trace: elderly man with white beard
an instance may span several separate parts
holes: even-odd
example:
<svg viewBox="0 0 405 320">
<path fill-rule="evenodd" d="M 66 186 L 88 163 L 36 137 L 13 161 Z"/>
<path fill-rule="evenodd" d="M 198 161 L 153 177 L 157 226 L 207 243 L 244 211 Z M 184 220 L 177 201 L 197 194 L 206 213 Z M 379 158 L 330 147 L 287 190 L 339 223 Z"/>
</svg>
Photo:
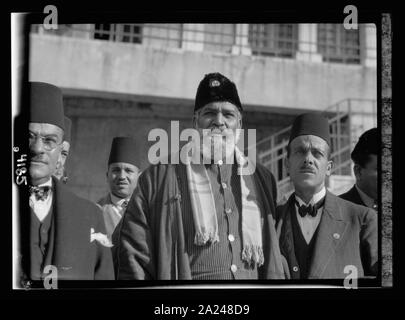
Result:
<svg viewBox="0 0 405 320">
<path fill-rule="evenodd" d="M 281 256 L 275 229 L 276 184 L 273 175 L 261 165 L 252 163 L 236 146 L 242 125 L 242 116 L 243 110 L 235 84 L 218 72 L 206 75 L 199 85 L 196 96 L 193 120 L 194 128 L 198 130 L 200 139 L 190 141 L 182 150 L 180 164 L 162 163 L 151 166 L 142 173 L 125 214 L 112 236 L 118 238 L 118 245 L 116 249 L 115 264 L 118 279 L 187 280 L 279 279 L 284 279 L 285 259 Z"/>
</svg>

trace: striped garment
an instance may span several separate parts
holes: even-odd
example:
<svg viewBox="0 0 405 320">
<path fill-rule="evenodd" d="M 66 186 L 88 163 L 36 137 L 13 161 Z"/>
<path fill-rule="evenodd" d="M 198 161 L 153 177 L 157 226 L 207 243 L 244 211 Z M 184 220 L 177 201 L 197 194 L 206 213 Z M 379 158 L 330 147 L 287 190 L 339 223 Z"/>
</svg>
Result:
<svg viewBox="0 0 405 320">
<path fill-rule="evenodd" d="M 209 280 L 258 279 L 258 270 L 256 265 L 251 265 L 242 260 L 242 224 L 240 218 L 240 213 L 242 209 L 241 202 L 240 179 L 237 173 L 237 165 L 205 165 L 212 188 L 217 216 L 219 241 L 214 244 L 198 245 L 194 244 L 195 233 L 195 229 L 187 180 L 186 170 L 179 170 L 179 185 L 181 192 L 182 219 L 184 228 L 185 242 L 185 248 L 190 259 L 190 266 L 192 279 L 197 280 Z M 231 270 L 231 265 L 236 266 L 236 273 Z M 262 212 L 263 205 L 262 202 L 258 202 Z M 230 213 L 226 213 L 226 208 L 230 209 Z"/>
<path fill-rule="evenodd" d="M 205 166 L 200 164 L 193 164 L 190 156 L 186 165 L 187 178 L 195 229 L 195 234 L 194 243 L 197 245 L 205 245 L 208 243 L 214 244 L 219 241 L 218 228 L 218 221 L 213 192 Z M 237 149 L 235 149 L 235 156 L 238 167 L 238 173 L 240 181 L 240 185 L 242 205 L 242 212 L 241 216 L 242 224 L 242 238 L 243 244 L 242 255 L 242 259 L 249 264 L 261 266 L 264 262 L 262 243 L 262 233 L 261 214 L 255 194 L 255 184 L 252 174 L 241 174 L 243 169 L 249 160 Z M 230 214 L 230 208 L 226 208 L 225 212 Z"/>
</svg>

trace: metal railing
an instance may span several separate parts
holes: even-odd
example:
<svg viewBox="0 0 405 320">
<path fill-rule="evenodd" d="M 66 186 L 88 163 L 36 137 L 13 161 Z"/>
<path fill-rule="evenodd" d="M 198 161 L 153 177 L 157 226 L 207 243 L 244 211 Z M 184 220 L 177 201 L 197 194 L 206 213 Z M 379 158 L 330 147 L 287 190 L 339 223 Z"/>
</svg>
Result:
<svg viewBox="0 0 405 320">
<path fill-rule="evenodd" d="M 243 54 L 263 56 L 272 56 L 288 58 L 295 58 L 298 52 L 310 55 L 321 55 L 324 61 L 330 61 L 348 63 L 360 63 L 360 43 L 329 42 L 307 41 L 298 38 L 298 25 L 292 25 L 293 32 L 286 32 L 279 26 L 288 26 L 292 24 L 263 24 L 267 27 L 259 32 L 250 24 L 245 26 L 244 31 L 235 24 L 178 24 L 115 24 L 59 25 L 57 30 L 46 30 L 40 25 L 32 25 L 32 32 L 38 32 L 44 34 L 53 34 L 61 36 L 76 37 L 91 39 L 131 43 L 135 45 L 141 45 L 165 48 L 169 47 L 218 52 L 233 54 Z M 271 25 L 277 31 L 272 31 Z M 327 54 L 329 52 L 334 54 Z"/>
</svg>

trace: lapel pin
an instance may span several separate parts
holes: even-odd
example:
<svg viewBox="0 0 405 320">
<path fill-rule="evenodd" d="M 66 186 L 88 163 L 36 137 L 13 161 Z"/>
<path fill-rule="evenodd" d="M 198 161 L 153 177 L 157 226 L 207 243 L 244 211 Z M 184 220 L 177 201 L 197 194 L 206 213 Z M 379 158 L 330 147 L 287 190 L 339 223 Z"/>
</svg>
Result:
<svg viewBox="0 0 405 320">
<path fill-rule="evenodd" d="M 337 233 L 334 233 L 333 236 L 335 239 L 339 239 L 340 237 L 341 236 Z"/>
</svg>

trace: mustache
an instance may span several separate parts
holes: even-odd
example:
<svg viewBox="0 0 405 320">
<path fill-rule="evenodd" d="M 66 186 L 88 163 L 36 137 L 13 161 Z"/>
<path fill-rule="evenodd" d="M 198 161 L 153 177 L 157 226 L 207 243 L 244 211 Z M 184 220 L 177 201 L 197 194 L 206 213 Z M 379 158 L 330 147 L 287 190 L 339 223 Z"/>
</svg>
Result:
<svg viewBox="0 0 405 320">
<path fill-rule="evenodd" d="M 126 179 L 118 179 L 117 178 L 116 183 L 128 183 Z"/>
<path fill-rule="evenodd" d="M 31 157 L 30 162 L 41 162 L 46 164 L 47 163 L 48 163 L 44 157 L 38 156 L 36 157 Z"/>
<path fill-rule="evenodd" d="M 210 127 L 212 128 L 200 129 L 198 130 L 205 136 L 218 135 L 227 136 L 231 135 L 235 135 L 234 131 L 232 129 L 215 127 Z"/>
<path fill-rule="evenodd" d="M 212 134 L 223 134 L 226 129 L 222 129 L 217 127 L 212 127 L 214 128 L 210 128 Z"/>
<path fill-rule="evenodd" d="M 300 171 L 309 171 L 313 173 L 317 172 L 316 171 L 314 167 L 310 166 L 302 166 L 301 168 L 300 166 Z"/>
</svg>

